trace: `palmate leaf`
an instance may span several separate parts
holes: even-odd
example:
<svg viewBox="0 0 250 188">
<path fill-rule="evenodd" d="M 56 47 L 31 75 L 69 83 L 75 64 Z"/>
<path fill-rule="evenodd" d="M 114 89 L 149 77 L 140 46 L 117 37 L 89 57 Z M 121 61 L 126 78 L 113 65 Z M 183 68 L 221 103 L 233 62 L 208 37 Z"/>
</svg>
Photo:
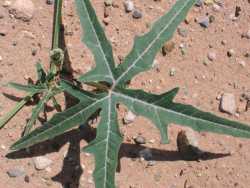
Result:
<svg viewBox="0 0 250 188">
<path fill-rule="evenodd" d="M 56 115 L 42 127 L 35 130 L 28 135 L 22 138 L 12 146 L 13 151 L 28 147 L 36 143 L 52 138 L 65 132 L 87 121 L 89 117 L 95 113 L 100 111 L 101 120 L 97 128 L 97 136 L 84 150 L 94 154 L 95 158 L 96 166 L 94 173 L 96 188 L 115 188 L 115 174 L 117 163 L 118 153 L 122 139 L 117 121 L 116 105 L 121 103 L 125 105 L 136 114 L 143 116 L 151 120 L 160 131 L 163 143 L 168 143 L 168 138 L 167 129 L 169 124 L 172 123 L 188 126 L 198 131 L 206 131 L 246 138 L 250 138 L 250 128 L 248 125 L 218 117 L 209 113 L 203 112 L 189 105 L 174 103 L 173 100 L 179 90 L 176 88 L 160 95 L 151 94 L 140 90 L 135 90 L 127 89 L 125 83 L 133 78 L 138 73 L 149 69 L 157 52 L 166 40 L 170 39 L 178 25 L 185 17 L 188 11 L 197 0 L 178 0 L 169 12 L 157 21 L 149 32 L 142 37 L 136 38 L 134 46 L 132 50 L 126 58 L 124 63 L 115 68 L 114 66 L 112 50 L 108 42 L 92 7 L 89 0 L 76 0 L 77 7 L 84 33 L 84 42 L 91 49 L 96 61 L 96 68 L 80 78 L 79 80 L 85 82 L 98 82 L 93 84 L 101 88 L 102 93 L 98 94 L 81 90 L 77 87 L 66 82 L 62 82 L 61 86 L 66 92 L 79 99 L 78 104 Z M 102 85 L 102 81 L 110 83 L 110 87 L 106 85 Z"/>
</svg>

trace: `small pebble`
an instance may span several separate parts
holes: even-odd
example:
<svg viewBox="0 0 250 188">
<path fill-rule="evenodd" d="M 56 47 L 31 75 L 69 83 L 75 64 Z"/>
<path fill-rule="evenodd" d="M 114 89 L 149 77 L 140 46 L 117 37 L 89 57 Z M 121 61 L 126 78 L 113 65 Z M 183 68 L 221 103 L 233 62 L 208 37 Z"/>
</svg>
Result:
<svg viewBox="0 0 250 188">
<path fill-rule="evenodd" d="M 226 40 L 222 40 L 221 43 L 224 47 L 227 43 L 227 41 Z"/>
<path fill-rule="evenodd" d="M 250 39 L 250 30 L 246 31 L 248 32 L 242 34 L 242 37 L 248 39 Z"/>
<path fill-rule="evenodd" d="M 0 148 L 3 150 L 7 149 L 6 148 L 6 146 L 2 144 L 1 143 Z"/>
<path fill-rule="evenodd" d="M 54 4 L 54 0 L 46 0 L 46 3 L 49 5 L 53 5 Z"/>
<path fill-rule="evenodd" d="M 227 53 L 227 56 L 230 57 L 234 56 L 235 54 L 235 50 L 233 49 L 229 49 Z"/>
<path fill-rule="evenodd" d="M 235 11 L 235 17 L 239 17 L 240 16 L 241 8 L 240 6 L 236 6 Z"/>
<path fill-rule="evenodd" d="M 209 17 L 205 16 L 207 17 L 200 18 L 198 21 L 198 23 L 199 23 L 201 27 L 208 28 L 210 21 Z"/>
<path fill-rule="evenodd" d="M 130 111 L 128 111 L 128 112 L 125 116 L 123 120 L 124 124 L 128 124 L 133 123 L 136 118 L 136 115 L 134 114 Z"/>
<path fill-rule="evenodd" d="M 153 144 L 155 143 L 155 139 L 150 139 L 148 142 L 148 143 Z"/>
<path fill-rule="evenodd" d="M 246 62 L 244 60 L 240 60 L 239 63 L 242 67 L 245 67 L 246 66 Z"/>
<path fill-rule="evenodd" d="M 134 140 L 136 144 L 142 145 L 140 144 L 146 144 L 146 139 L 142 136 L 137 136 Z"/>
<path fill-rule="evenodd" d="M 4 2 L 2 6 L 6 8 L 10 6 L 11 5 L 11 1 L 7 0 L 5 1 Z"/>
<path fill-rule="evenodd" d="M 212 7 L 213 11 L 218 12 L 221 10 L 221 6 L 220 6 L 217 4 L 213 4 L 213 9 Z"/>
<path fill-rule="evenodd" d="M 211 61 L 215 61 L 216 59 L 216 53 L 214 52 L 209 52 L 207 55 L 208 59 Z"/>
<path fill-rule="evenodd" d="M 134 10 L 132 15 L 134 19 L 138 19 L 142 18 L 142 13 L 138 10 L 136 9 Z"/>
<path fill-rule="evenodd" d="M 12 169 L 11 169 L 7 171 L 8 176 L 14 178 L 12 177 L 17 177 L 24 176 L 26 174 L 23 168 L 24 167 L 17 167 Z"/>
<path fill-rule="evenodd" d="M 2 13 L 0 13 L 0 19 L 3 19 L 4 18 L 4 14 Z"/>
<path fill-rule="evenodd" d="M 177 29 L 179 35 L 183 37 L 187 37 L 188 33 L 187 29 L 186 29 L 182 27 L 178 27 L 178 31 Z"/>
<path fill-rule="evenodd" d="M 175 76 L 176 70 L 175 68 L 171 68 L 169 74 L 171 77 Z"/>
<path fill-rule="evenodd" d="M 197 0 L 195 4 L 198 8 L 199 7 L 203 6 L 204 0 Z"/>
<path fill-rule="evenodd" d="M 104 2 L 105 6 L 111 6 L 113 2 L 113 0 L 105 0 Z"/>
<path fill-rule="evenodd" d="M 147 148 L 144 149 L 140 151 L 139 152 L 139 157 L 143 158 L 143 159 L 148 161 L 152 160 L 153 155 L 151 149 Z"/>
<path fill-rule="evenodd" d="M 27 184 L 28 183 L 30 182 L 30 178 L 27 174 L 24 178 L 24 180 Z"/>
<path fill-rule="evenodd" d="M 36 56 L 37 52 L 37 49 L 32 49 L 31 54 L 33 55 L 31 56 Z"/>
<path fill-rule="evenodd" d="M 169 53 L 173 51 L 175 47 L 175 42 L 171 41 L 170 41 L 168 42 L 167 42 L 163 45 L 162 50 L 162 55 L 165 56 Z"/>
<path fill-rule="evenodd" d="M 103 23 L 106 25 L 110 25 L 109 24 L 111 20 L 110 17 L 106 17 L 103 19 Z"/>
<path fill-rule="evenodd" d="M 128 12 L 132 12 L 134 9 L 134 3 L 130 0 L 126 0 L 124 3 L 125 11 Z"/>
<path fill-rule="evenodd" d="M 215 21 L 215 17 L 212 15 L 210 15 L 209 18 L 209 23 L 213 23 Z"/>
<path fill-rule="evenodd" d="M 0 28 L 0 36 L 4 37 L 5 36 L 9 33 L 8 32 L 6 29 L 2 28 Z"/>
<path fill-rule="evenodd" d="M 43 156 L 38 156 L 40 157 L 36 157 L 33 159 L 34 165 L 36 170 L 43 170 L 50 166 L 51 164 L 52 166 L 53 161 L 48 158 Z"/>
<path fill-rule="evenodd" d="M 147 165 L 148 167 L 151 166 L 155 166 L 156 162 L 157 161 L 148 161 Z"/>
<path fill-rule="evenodd" d="M 219 110 L 220 108 L 220 111 L 227 113 L 231 115 L 235 114 L 236 110 L 236 100 L 234 95 L 230 93 L 224 93 L 221 98 L 220 105 Z"/>
</svg>

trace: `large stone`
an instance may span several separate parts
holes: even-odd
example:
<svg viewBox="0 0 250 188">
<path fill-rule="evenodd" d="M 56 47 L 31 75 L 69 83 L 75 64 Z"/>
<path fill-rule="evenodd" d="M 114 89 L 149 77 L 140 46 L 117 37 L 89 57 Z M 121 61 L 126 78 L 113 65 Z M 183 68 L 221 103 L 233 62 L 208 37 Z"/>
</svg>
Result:
<svg viewBox="0 0 250 188">
<path fill-rule="evenodd" d="M 26 22 L 31 20 L 33 18 L 35 7 L 32 1 L 30 0 L 16 0 L 11 7 L 9 11 L 10 14 L 15 15 L 13 16 L 17 19 L 21 19 L 21 20 Z"/>
</svg>

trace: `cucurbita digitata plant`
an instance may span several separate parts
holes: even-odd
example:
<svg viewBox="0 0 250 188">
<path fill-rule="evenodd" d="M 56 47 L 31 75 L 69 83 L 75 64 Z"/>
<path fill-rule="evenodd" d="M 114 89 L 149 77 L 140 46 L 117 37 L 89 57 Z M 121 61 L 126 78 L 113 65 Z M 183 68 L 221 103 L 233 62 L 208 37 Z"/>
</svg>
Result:
<svg viewBox="0 0 250 188">
<path fill-rule="evenodd" d="M 64 81 L 60 81 L 60 87 L 69 94 L 79 99 L 79 103 L 63 112 L 57 113 L 46 123 L 29 134 L 23 137 L 10 148 L 13 150 L 19 150 L 54 137 L 59 135 L 87 121 L 94 113 L 99 112 L 101 120 L 97 128 L 97 137 L 83 150 L 95 155 L 95 170 L 93 174 L 96 188 L 115 188 L 115 174 L 118 158 L 118 153 L 122 140 L 117 119 L 117 113 L 116 109 L 118 104 L 123 104 L 135 114 L 148 118 L 159 129 L 163 143 L 168 143 L 168 125 L 171 123 L 187 126 L 197 131 L 205 131 L 245 138 L 250 138 L 250 127 L 245 124 L 218 117 L 210 113 L 203 112 L 191 106 L 173 102 L 174 97 L 177 95 L 178 88 L 173 89 L 165 93 L 159 95 L 148 93 L 142 90 L 135 90 L 127 88 L 127 84 L 134 76 L 151 68 L 155 57 L 157 53 L 165 42 L 171 38 L 179 24 L 185 19 L 186 15 L 196 0 L 177 0 L 171 10 L 154 23 L 150 31 L 143 35 L 135 38 L 134 46 L 130 52 L 125 58 L 123 63 L 115 66 L 111 45 L 107 39 L 93 8 L 89 0 L 75 0 L 76 5 L 82 28 L 84 32 L 83 37 L 83 41 L 93 54 L 96 64 L 94 69 L 78 78 L 80 82 L 94 86 L 100 91 L 98 92 L 85 91 L 71 83 Z M 57 0 L 56 5 L 62 1 Z"/>
</svg>

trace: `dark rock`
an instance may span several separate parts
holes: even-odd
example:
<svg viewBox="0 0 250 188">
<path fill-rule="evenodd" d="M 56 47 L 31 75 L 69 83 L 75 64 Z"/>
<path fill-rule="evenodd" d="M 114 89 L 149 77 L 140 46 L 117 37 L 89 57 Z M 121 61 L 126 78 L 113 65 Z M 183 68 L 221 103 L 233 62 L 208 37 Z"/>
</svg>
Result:
<svg viewBox="0 0 250 188">
<path fill-rule="evenodd" d="M 138 19 L 142 18 L 143 15 L 142 14 L 139 10 L 135 9 L 133 12 L 132 16 L 134 17 L 132 18 Z"/>
</svg>

